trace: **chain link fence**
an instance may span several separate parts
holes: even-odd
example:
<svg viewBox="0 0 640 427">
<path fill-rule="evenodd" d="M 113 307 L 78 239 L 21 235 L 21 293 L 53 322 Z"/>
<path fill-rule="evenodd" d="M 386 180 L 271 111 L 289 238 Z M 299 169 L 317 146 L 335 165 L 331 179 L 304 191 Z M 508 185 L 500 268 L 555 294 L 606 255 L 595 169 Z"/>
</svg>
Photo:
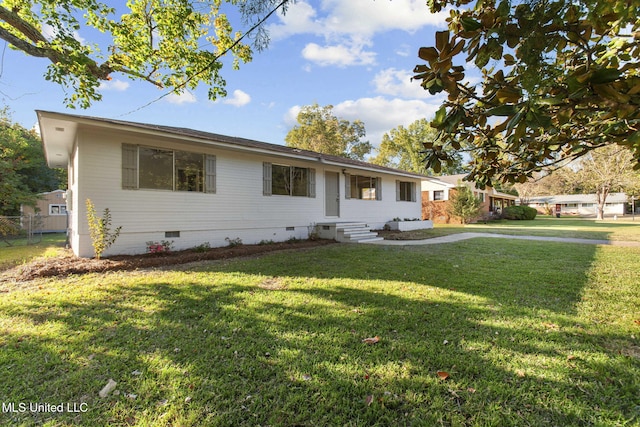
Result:
<svg viewBox="0 0 640 427">
<path fill-rule="evenodd" d="M 4 247 L 35 244 L 42 241 L 43 226 L 47 217 L 39 215 L 25 215 L 23 216 L 0 216 L 0 248 Z"/>
</svg>

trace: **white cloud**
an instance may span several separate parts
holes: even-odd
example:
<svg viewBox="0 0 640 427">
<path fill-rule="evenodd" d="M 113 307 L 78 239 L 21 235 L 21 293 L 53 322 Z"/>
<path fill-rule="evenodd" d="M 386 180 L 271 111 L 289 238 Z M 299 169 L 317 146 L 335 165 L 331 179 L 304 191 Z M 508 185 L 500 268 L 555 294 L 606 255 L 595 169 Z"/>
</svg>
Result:
<svg viewBox="0 0 640 427">
<path fill-rule="evenodd" d="M 130 83 L 126 81 L 115 79 L 107 81 L 100 82 L 99 90 L 110 91 L 115 91 L 120 92 L 124 91 L 128 89 L 130 85 Z"/>
<path fill-rule="evenodd" d="M 325 23 L 327 28 L 335 33 L 360 34 L 370 36 L 377 33 L 393 30 L 400 30 L 408 32 L 414 32 L 428 25 L 437 26 L 445 26 L 445 20 L 448 16 L 448 12 L 441 12 L 437 14 L 431 14 L 423 0 L 404 0 L 382 1 L 360 0 L 325 0 L 322 6 L 330 11 Z"/>
<path fill-rule="evenodd" d="M 420 86 L 420 81 L 411 81 L 413 74 L 406 70 L 400 70 L 393 68 L 389 68 L 381 71 L 376 74 L 373 80 L 376 93 L 406 98 L 422 98 L 433 97 Z"/>
<path fill-rule="evenodd" d="M 412 51 L 411 46 L 410 46 L 406 44 L 402 44 L 396 48 L 395 53 L 399 56 L 404 57 L 408 57 L 412 54 L 411 49 Z"/>
<path fill-rule="evenodd" d="M 446 25 L 445 21 L 448 16 L 448 10 L 432 15 L 425 4 L 424 0 L 386 0 L 382 1 L 362 0 L 323 0 L 320 8 L 323 16 L 307 2 L 300 1 L 290 6 L 286 15 L 279 14 L 280 23 L 267 26 L 272 40 L 279 40 L 295 34 L 312 34 L 323 36 L 327 39 L 334 39 L 338 36 L 353 35 L 360 37 L 369 38 L 378 33 L 393 30 L 400 30 L 408 32 L 414 32 L 428 25 L 442 27 Z"/>
<path fill-rule="evenodd" d="M 196 96 L 190 92 L 186 91 L 180 94 L 172 93 L 165 98 L 169 103 L 178 105 L 194 103 L 197 102 Z"/>
<path fill-rule="evenodd" d="M 292 4 L 285 15 L 279 14 L 280 22 L 267 27 L 271 38 L 276 41 L 295 35 L 306 34 L 321 37 L 325 42 L 308 43 L 302 51 L 303 58 L 323 66 L 334 65 L 341 67 L 359 65 L 372 65 L 375 61 L 375 53 L 371 50 L 373 37 L 377 34 L 393 30 L 400 30 L 413 33 L 428 25 L 443 27 L 448 13 L 431 14 L 423 0 L 385 0 L 381 1 L 363 0 L 323 0 L 319 8 L 315 9 L 308 2 L 302 1 Z M 405 46 L 396 52 L 400 55 L 409 55 Z"/>
<path fill-rule="evenodd" d="M 365 50 L 365 47 L 371 43 L 357 43 L 353 42 L 344 44 L 321 46 L 315 43 L 310 43 L 306 45 L 302 52 L 302 56 L 307 60 L 322 66 L 327 66 L 332 65 L 342 67 L 357 65 L 370 65 L 375 63 L 375 52 Z"/>
<path fill-rule="evenodd" d="M 250 95 L 246 93 L 241 90 L 234 90 L 232 98 L 228 98 L 221 102 L 225 104 L 231 105 L 236 107 L 240 107 L 248 104 L 252 101 Z"/>
<path fill-rule="evenodd" d="M 434 98 L 430 103 L 423 100 L 405 100 L 397 98 L 391 99 L 380 96 L 372 98 L 361 98 L 357 100 L 348 100 L 334 106 L 334 112 L 336 116 L 352 121 L 359 119 L 364 122 L 368 140 L 375 146 L 379 146 L 383 135 L 399 125 L 407 126 L 417 120 L 424 118 L 431 119 L 440 106 L 440 101 Z"/>
<path fill-rule="evenodd" d="M 433 101 L 427 102 L 423 100 L 405 100 L 397 98 L 391 99 L 380 96 L 372 98 L 362 98 L 355 100 L 347 100 L 334 106 L 333 112 L 337 117 L 351 121 L 360 120 L 364 123 L 367 134 L 365 139 L 377 147 L 380 143 L 384 134 L 401 125 L 406 126 L 421 118 L 432 119 L 440 105 L 440 101 L 434 97 Z M 289 129 L 297 124 L 296 118 L 302 107 L 297 105 L 290 108 L 284 116 L 284 123 Z"/>
<path fill-rule="evenodd" d="M 284 120 L 284 122 L 287 127 L 290 128 L 298 124 L 297 121 L 297 117 L 302 108 L 302 106 L 296 105 L 292 107 L 285 113 Z"/>
<path fill-rule="evenodd" d="M 280 40 L 295 34 L 302 34 L 306 33 L 319 34 L 323 33 L 323 26 L 322 22 L 316 19 L 317 14 L 314 8 L 304 1 L 300 1 L 290 5 L 285 15 L 279 14 L 280 24 L 272 24 L 267 26 L 269 36 L 271 40 Z"/>
</svg>

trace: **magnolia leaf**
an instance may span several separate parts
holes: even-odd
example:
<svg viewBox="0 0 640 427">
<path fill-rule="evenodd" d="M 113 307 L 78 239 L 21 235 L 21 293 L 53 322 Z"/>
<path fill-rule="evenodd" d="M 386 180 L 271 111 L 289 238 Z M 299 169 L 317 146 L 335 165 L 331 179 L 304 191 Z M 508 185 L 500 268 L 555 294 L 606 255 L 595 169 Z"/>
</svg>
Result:
<svg viewBox="0 0 640 427">
<path fill-rule="evenodd" d="M 510 116 L 516 113 L 516 107 L 513 105 L 500 105 L 502 106 L 495 107 L 487 111 L 487 116 Z"/>
<path fill-rule="evenodd" d="M 446 112 L 446 108 L 443 106 L 436 112 L 434 120 L 431 123 L 432 126 L 436 128 L 440 127 L 443 123 L 445 119 L 447 114 Z"/>
<path fill-rule="evenodd" d="M 436 32 L 435 38 L 436 42 L 436 49 L 441 52 L 444 50 L 449 43 L 449 39 L 450 35 L 448 30 L 446 31 L 440 31 Z"/>
<path fill-rule="evenodd" d="M 509 54 L 505 54 L 503 57 L 504 62 L 506 66 L 511 66 L 516 64 L 516 61 L 513 55 Z"/>
<path fill-rule="evenodd" d="M 621 72 L 616 68 L 603 68 L 605 69 L 600 69 L 593 72 L 589 80 L 590 83 L 595 84 L 600 84 L 609 83 L 613 82 L 617 80 L 621 77 Z"/>
<path fill-rule="evenodd" d="M 482 23 L 478 21 L 471 17 L 464 17 L 460 20 L 464 30 L 470 32 L 475 31 L 481 28 L 482 28 Z"/>
<path fill-rule="evenodd" d="M 517 103 L 520 99 L 521 93 L 518 89 L 507 87 L 505 87 L 500 89 L 496 92 L 496 96 L 499 102 L 504 103 Z"/>
<path fill-rule="evenodd" d="M 439 56 L 438 51 L 433 47 L 421 47 L 419 50 L 418 55 L 421 59 L 425 60 L 431 63 L 437 60 Z"/>
<path fill-rule="evenodd" d="M 460 40 L 452 49 L 448 56 L 452 57 L 458 55 L 463 49 L 465 45 L 465 41 L 464 40 Z"/>
</svg>

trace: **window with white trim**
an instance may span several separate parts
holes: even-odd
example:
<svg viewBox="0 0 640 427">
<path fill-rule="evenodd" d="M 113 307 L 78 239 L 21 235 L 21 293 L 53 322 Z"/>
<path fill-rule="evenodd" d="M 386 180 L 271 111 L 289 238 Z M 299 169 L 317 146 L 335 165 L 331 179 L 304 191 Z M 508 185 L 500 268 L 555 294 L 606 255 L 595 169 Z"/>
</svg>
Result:
<svg viewBox="0 0 640 427">
<path fill-rule="evenodd" d="M 49 207 L 49 215 L 54 215 L 52 216 L 59 215 L 67 215 L 66 204 L 50 204 Z"/>
<path fill-rule="evenodd" d="M 149 189 L 177 191 L 216 193 L 216 157 L 212 155 L 152 147 L 122 144 L 122 189 Z"/>
<path fill-rule="evenodd" d="M 435 201 L 440 200 L 444 200 L 444 190 L 434 190 L 433 193 L 433 200 Z"/>
</svg>

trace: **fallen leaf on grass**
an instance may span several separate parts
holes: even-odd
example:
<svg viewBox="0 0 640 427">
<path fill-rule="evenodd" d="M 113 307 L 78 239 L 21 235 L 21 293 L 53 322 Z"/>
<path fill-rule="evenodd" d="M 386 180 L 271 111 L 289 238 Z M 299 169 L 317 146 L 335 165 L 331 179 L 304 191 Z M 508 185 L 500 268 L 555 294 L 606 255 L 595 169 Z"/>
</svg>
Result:
<svg viewBox="0 0 640 427">
<path fill-rule="evenodd" d="M 450 375 L 448 372 L 444 371 L 437 371 L 437 375 L 439 379 L 444 380 L 448 379 Z"/>
<path fill-rule="evenodd" d="M 365 402 L 366 406 L 370 406 L 372 403 L 374 399 L 374 396 L 372 395 L 368 395 L 365 400 Z"/>
<path fill-rule="evenodd" d="M 363 339 L 362 342 L 363 342 L 370 345 L 378 343 L 380 340 L 381 339 L 377 336 L 373 336 L 375 337 L 367 338 Z"/>
</svg>

